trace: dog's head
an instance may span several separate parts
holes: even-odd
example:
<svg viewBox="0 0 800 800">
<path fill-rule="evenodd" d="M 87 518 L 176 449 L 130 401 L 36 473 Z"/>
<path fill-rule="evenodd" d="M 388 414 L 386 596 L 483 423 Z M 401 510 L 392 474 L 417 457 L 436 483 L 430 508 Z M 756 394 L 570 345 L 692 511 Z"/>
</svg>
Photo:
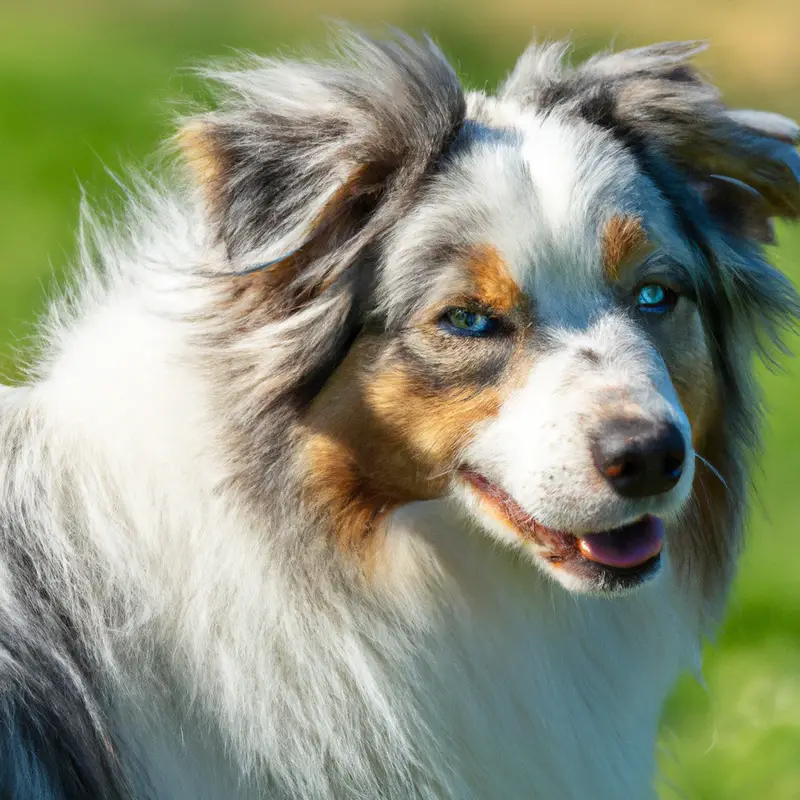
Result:
<svg viewBox="0 0 800 800">
<path fill-rule="evenodd" d="M 612 591 L 637 585 L 657 570 L 664 540 L 678 567 L 714 595 L 727 581 L 738 535 L 745 483 L 742 459 L 756 441 L 757 400 L 752 386 L 750 358 L 758 344 L 771 338 L 796 309 L 792 286 L 762 258 L 772 218 L 800 216 L 800 160 L 793 146 L 798 128 L 780 116 L 730 110 L 686 62 L 698 48 L 676 43 L 597 57 L 574 69 L 564 65 L 564 47 L 530 47 L 496 97 L 466 93 L 436 48 L 401 38 L 382 44 L 351 36 L 334 64 L 256 63 L 252 69 L 220 76 L 233 91 L 223 109 L 190 122 L 182 137 L 201 186 L 218 246 L 238 276 L 221 278 L 214 341 L 224 379 L 225 410 L 238 434 L 231 445 L 249 491 L 260 493 L 270 466 L 290 439 L 304 475 L 305 496 L 341 546 L 357 552 L 369 547 L 385 516 L 401 505 L 448 496 L 474 516 L 485 533 L 525 552 L 555 579 L 576 591 Z"/>
</svg>

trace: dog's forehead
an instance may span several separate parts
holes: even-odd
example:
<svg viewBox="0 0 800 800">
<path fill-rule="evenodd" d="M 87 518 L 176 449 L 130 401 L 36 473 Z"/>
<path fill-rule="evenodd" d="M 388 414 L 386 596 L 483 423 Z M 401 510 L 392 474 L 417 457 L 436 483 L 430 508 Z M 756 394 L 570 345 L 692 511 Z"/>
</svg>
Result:
<svg viewBox="0 0 800 800">
<path fill-rule="evenodd" d="M 449 226 L 452 236 L 469 240 L 473 244 L 489 245 L 500 254 L 514 280 L 524 292 L 536 297 L 540 305 L 549 296 L 562 299 L 571 294 L 587 296 L 587 289 L 600 287 L 609 277 L 604 271 L 610 239 L 626 219 L 639 226 L 642 237 L 650 237 L 677 260 L 686 261 L 692 257 L 677 227 L 670 206 L 639 167 L 634 156 L 607 133 L 587 123 L 553 114 L 517 113 L 512 126 L 510 112 L 506 111 L 499 126 L 490 121 L 474 121 L 465 128 L 466 141 L 461 143 L 453 163 L 452 174 L 445 176 L 449 199 L 437 200 L 460 210 L 460 220 L 453 220 L 452 208 L 442 226 Z"/>
<path fill-rule="evenodd" d="M 695 256 L 680 230 L 675 212 L 630 151 L 602 129 L 578 119 L 526 110 L 494 101 L 492 116 L 468 119 L 417 206 L 401 221 L 389 245 L 378 301 L 394 319 L 436 303 L 458 291 L 468 291 L 466 272 L 475 265 L 475 253 L 491 254 L 481 274 L 496 268 L 502 271 L 498 283 L 508 286 L 507 276 L 536 307 L 538 316 L 565 323 L 567 310 L 576 322 L 590 317 L 609 297 L 609 287 L 608 244 L 621 261 L 626 254 L 625 242 L 635 243 L 643 238 L 669 258 L 692 268 Z M 622 242 L 610 242 L 609 235 L 616 231 Z"/>
</svg>

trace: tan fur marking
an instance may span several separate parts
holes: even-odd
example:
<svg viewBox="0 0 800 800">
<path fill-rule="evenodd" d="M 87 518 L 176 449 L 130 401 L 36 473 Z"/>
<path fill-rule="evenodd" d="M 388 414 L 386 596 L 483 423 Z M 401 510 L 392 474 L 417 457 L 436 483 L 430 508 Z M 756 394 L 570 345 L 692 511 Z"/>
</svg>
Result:
<svg viewBox="0 0 800 800">
<path fill-rule="evenodd" d="M 688 382 L 673 380 L 681 404 L 691 425 L 693 446 L 697 449 L 703 442 L 716 417 L 722 412 L 720 406 L 713 374 L 710 370 L 708 374 L 701 375 L 699 380 Z"/>
<path fill-rule="evenodd" d="M 678 389 L 679 397 L 692 426 L 693 449 L 701 457 L 696 460 L 693 490 L 695 519 L 685 527 L 680 538 L 672 544 L 677 565 L 697 575 L 704 590 L 715 588 L 730 574 L 733 553 L 738 545 L 732 532 L 729 528 L 728 491 L 722 481 L 728 481 L 732 491 L 736 491 L 733 470 L 739 468 L 732 463 L 726 449 L 723 410 L 718 392 L 712 389 L 701 399 L 702 392 Z M 721 473 L 722 480 L 713 471 Z"/>
<path fill-rule="evenodd" d="M 702 334 L 688 321 L 684 321 L 685 338 L 678 338 L 665 356 L 681 405 L 691 424 L 693 449 L 697 455 L 693 488 L 694 497 L 684 516 L 685 521 L 680 527 L 680 534 L 670 540 L 670 550 L 676 566 L 683 574 L 695 576 L 701 591 L 712 598 L 730 577 L 735 553 L 738 547 L 737 533 L 731 515 L 732 492 L 742 492 L 741 467 L 729 450 L 729 432 L 725 430 L 724 397 L 719 388 L 708 347 L 698 347 L 696 337 Z M 721 473 L 722 481 L 713 471 Z"/>
<path fill-rule="evenodd" d="M 177 141 L 183 153 L 185 161 L 189 166 L 209 205 L 213 210 L 216 205 L 216 196 L 218 180 L 222 167 L 219 157 L 215 152 L 205 126 L 199 122 L 193 122 L 185 126 L 177 135 Z"/>
<path fill-rule="evenodd" d="M 700 592 L 714 603 L 719 603 L 721 591 L 732 577 L 735 560 L 740 544 L 740 524 L 735 511 L 736 500 L 731 494 L 739 495 L 747 490 L 743 478 L 742 465 L 730 450 L 723 414 L 719 408 L 701 439 L 696 443 L 696 452 L 703 458 L 696 461 L 693 488 L 694 497 L 684 516 L 685 521 L 680 527 L 680 533 L 669 545 L 677 569 L 684 575 L 692 575 Z"/>
<path fill-rule="evenodd" d="M 311 226 L 311 230 L 315 232 L 328 228 L 350 213 L 354 204 L 360 201 L 368 204 L 376 202 L 382 192 L 386 178 L 385 169 L 374 164 L 366 163 L 355 168 L 351 173 L 332 194 L 320 211 Z"/>
<path fill-rule="evenodd" d="M 648 242 L 646 233 L 639 218 L 630 216 L 614 216 L 609 221 L 602 236 L 603 270 L 608 281 L 615 282 L 619 279 L 620 271 L 624 264 L 632 260 L 646 248 Z"/>
<path fill-rule="evenodd" d="M 295 285 L 303 264 L 303 254 L 299 253 L 289 256 L 265 269 L 242 275 L 233 275 L 220 282 L 220 302 L 222 311 L 228 319 L 236 319 L 239 332 L 246 333 L 260 328 L 269 323 L 281 320 L 300 309 L 315 296 L 315 287 L 306 287 L 301 291 Z"/>
<path fill-rule="evenodd" d="M 435 394 L 425 390 L 403 365 L 384 358 L 381 366 L 383 342 L 366 336 L 354 345 L 343 364 L 314 402 L 303 423 L 309 435 L 305 452 L 308 469 L 308 498 L 327 516 L 333 515 L 335 540 L 342 549 L 358 549 L 368 542 L 376 524 L 388 512 L 401 504 L 440 497 L 446 490 L 460 446 L 476 423 L 497 413 L 501 400 L 498 389 L 457 389 Z"/>
<path fill-rule="evenodd" d="M 467 264 L 468 273 L 472 279 L 476 298 L 491 308 L 501 312 L 518 308 L 523 300 L 523 293 L 512 277 L 507 264 L 495 246 L 488 244 L 481 244 L 473 247 L 470 252 Z"/>
<path fill-rule="evenodd" d="M 698 312 L 685 305 L 675 311 L 676 317 L 671 333 L 660 348 L 682 407 L 691 424 L 693 445 L 697 448 L 720 412 L 721 401 L 709 343 Z"/>
</svg>

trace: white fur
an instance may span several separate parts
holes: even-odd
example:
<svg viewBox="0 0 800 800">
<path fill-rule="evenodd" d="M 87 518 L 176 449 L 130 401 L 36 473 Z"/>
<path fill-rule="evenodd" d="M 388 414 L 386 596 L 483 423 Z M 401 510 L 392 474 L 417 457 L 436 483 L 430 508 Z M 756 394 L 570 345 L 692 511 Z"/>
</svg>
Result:
<svg viewBox="0 0 800 800">
<path fill-rule="evenodd" d="M 633 522 L 647 513 L 674 520 L 691 495 L 694 472 L 691 429 L 660 355 L 631 330 L 631 322 L 607 313 L 581 331 L 563 332 L 553 353 L 538 360 L 522 388 L 509 397 L 497 417 L 487 423 L 468 449 L 467 462 L 509 493 L 535 521 L 550 528 L 583 534 L 615 528 Z M 688 455 L 684 471 L 678 483 L 666 494 L 635 500 L 623 498 L 598 476 L 587 441 L 610 414 L 669 421 L 682 432 Z M 580 590 L 580 582 L 564 570 L 551 567 L 546 560 L 535 557 L 542 548 L 529 540 L 522 540 L 498 521 L 490 521 L 490 529 L 503 539 L 530 552 L 536 563 L 569 589 Z M 603 366 L 588 368 L 581 353 L 587 350 L 597 355 Z"/>
</svg>

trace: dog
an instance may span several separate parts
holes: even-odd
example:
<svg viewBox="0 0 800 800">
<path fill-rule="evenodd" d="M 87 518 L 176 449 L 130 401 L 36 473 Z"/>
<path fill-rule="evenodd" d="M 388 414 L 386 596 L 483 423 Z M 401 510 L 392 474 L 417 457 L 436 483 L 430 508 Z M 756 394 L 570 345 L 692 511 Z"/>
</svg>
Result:
<svg viewBox="0 0 800 800">
<path fill-rule="evenodd" d="M 320 63 L 257 59 L 206 74 L 221 87 L 216 108 L 183 120 L 164 179 L 133 178 L 127 213 L 111 230 L 83 210 L 76 281 L 43 322 L 41 351 L 23 384 L 0 389 L 0 792 L 8 798 L 551 799 L 654 797 L 656 731 L 663 702 L 680 672 L 697 668 L 701 639 L 719 620 L 740 548 L 750 456 L 758 446 L 760 404 L 751 357 L 769 350 L 799 311 L 792 284 L 765 260 L 772 219 L 800 216 L 798 127 L 778 114 L 730 109 L 691 65 L 698 44 L 669 43 L 569 62 L 567 44 L 531 45 L 495 95 L 466 91 L 435 44 L 395 34 L 376 40 L 345 29 L 334 57 Z"/>
</svg>

